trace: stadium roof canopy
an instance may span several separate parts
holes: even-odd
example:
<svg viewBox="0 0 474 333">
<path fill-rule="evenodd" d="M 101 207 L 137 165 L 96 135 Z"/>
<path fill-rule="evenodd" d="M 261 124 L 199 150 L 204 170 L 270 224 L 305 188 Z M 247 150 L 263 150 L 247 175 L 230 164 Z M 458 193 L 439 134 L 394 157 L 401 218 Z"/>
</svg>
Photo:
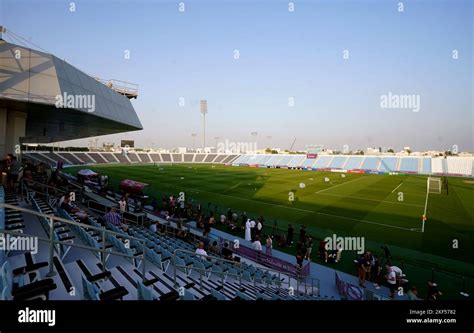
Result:
<svg viewBox="0 0 474 333">
<path fill-rule="evenodd" d="M 0 38 L 0 125 L 5 125 L 3 139 L 3 150 L 10 150 L 15 140 L 24 143 L 47 143 L 144 129 L 131 103 L 130 99 L 53 55 L 10 43 Z M 58 95 L 62 97 L 66 107 L 57 108 Z M 0 126 L 0 147 L 2 144 L 2 126 Z M 9 135 L 9 131 L 14 131 L 13 138 Z"/>
</svg>

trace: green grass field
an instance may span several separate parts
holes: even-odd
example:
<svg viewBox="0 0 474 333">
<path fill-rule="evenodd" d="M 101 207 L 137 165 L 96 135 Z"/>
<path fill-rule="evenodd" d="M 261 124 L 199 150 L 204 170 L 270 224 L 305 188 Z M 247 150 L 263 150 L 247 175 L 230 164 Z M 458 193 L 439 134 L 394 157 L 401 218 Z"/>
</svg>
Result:
<svg viewBox="0 0 474 333">
<path fill-rule="evenodd" d="M 147 194 L 160 197 L 164 194 L 176 194 L 183 190 L 189 199 L 200 202 L 211 210 L 217 209 L 219 214 L 226 211 L 228 207 L 255 217 L 262 215 L 271 226 L 276 219 L 279 227 L 285 229 L 288 223 L 294 223 L 297 234 L 300 224 L 305 224 L 309 233 L 319 239 L 336 234 L 340 236 L 365 236 L 366 248 L 381 254 L 380 245 L 387 244 L 396 260 L 404 269 L 421 290 L 431 276 L 431 268 L 435 268 L 435 280 L 445 281 L 444 292 L 448 291 L 449 298 L 457 298 L 463 280 L 449 274 L 459 274 L 467 277 L 467 288 L 471 290 L 474 273 L 474 222 L 474 185 L 466 183 L 463 178 L 449 178 L 449 194 L 429 194 L 425 232 L 421 233 L 422 218 L 426 196 L 426 176 L 408 175 L 381 175 L 347 174 L 343 177 L 337 173 L 297 170 L 238 167 L 231 167 L 219 165 L 176 164 L 155 166 L 149 165 L 107 165 L 90 167 L 95 171 L 109 175 L 115 190 L 119 181 L 126 178 L 140 181 L 150 184 L 146 189 Z M 355 254 L 346 254 L 338 269 L 354 274 L 353 261 Z M 294 194 L 294 201 L 290 201 L 290 192 Z M 81 168 L 68 169 L 73 173 Z M 456 239 L 458 247 L 452 247 Z M 329 177 L 329 182 L 324 181 L 325 177 Z M 304 188 L 299 187 L 304 182 Z"/>
</svg>

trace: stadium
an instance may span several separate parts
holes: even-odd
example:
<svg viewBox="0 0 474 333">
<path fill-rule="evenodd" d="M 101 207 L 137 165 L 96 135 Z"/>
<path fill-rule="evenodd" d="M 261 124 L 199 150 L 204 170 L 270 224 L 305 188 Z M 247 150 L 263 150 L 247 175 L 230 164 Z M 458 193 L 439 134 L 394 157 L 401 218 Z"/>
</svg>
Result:
<svg viewBox="0 0 474 333">
<path fill-rule="evenodd" d="M 353 110 L 342 115 L 319 111 L 317 120 L 291 115 L 279 120 L 280 108 L 270 109 L 271 118 L 246 118 L 232 113 L 234 103 L 254 104 L 257 110 L 278 99 L 294 108 L 294 98 L 278 95 L 279 88 L 270 84 L 281 80 L 269 73 L 269 87 L 276 93 L 262 92 L 263 103 L 246 95 L 258 88 L 241 77 L 236 82 L 208 81 L 191 77 L 207 74 L 192 68 L 189 86 L 234 90 L 227 106 L 219 97 L 202 97 L 205 90 L 197 89 L 192 98 L 178 94 L 176 110 L 158 99 L 178 88 L 178 81 L 161 80 L 171 65 L 179 76 L 187 70 L 183 54 L 170 56 L 175 48 L 156 56 L 137 41 L 124 39 L 143 58 L 129 67 L 108 56 L 88 58 L 89 51 L 52 43 L 48 47 L 61 51 L 61 55 L 43 49 L 22 34 L 34 33 L 6 18 L 8 26 L 0 26 L 0 153 L 3 159 L 0 191 L 0 298 L 2 305 L 26 301 L 90 301 L 98 304 L 304 304 L 324 308 L 325 304 L 434 304 L 435 301 L 470 302 L 474 294 L 474 147 L 472 146 L 472 2 L 441 3 L 433 8 L 433 17 L 443 9 L 460 16 L 459 29 L 470 31 L 459 42 L 470 61 L 445 66 L 447 83 L 442 82 L 426 105 L 434 109 L 444 84 L 460 87 L 461 102 L 451 101 L 447 91 L 442 98 L 452 103 L 456 124 L 443 123 L 447 119 L 436 113 L 420 120 L 423 110 L 407 94 L 394 101 L 390 91 L 391 106 L 377 102 L 386 96 L 370 83 L 376 97 L 376 107 L 414 110 L 401 116 L 357 114 L 359 95 L 352 96 Z M 159 1 L 141 5 L 144 11 L 157 7 L 165 12 L 176 9 L 175 16 L 194 10 L 203 15 L 195 2 L 187 7 Z M 136 65 L 147 67 L 139 85 L 122 80 L 134 75 Z M 15 6 L 7 0 L 3 9 L 21 17 L 27 2 Z M 203 51 L 213 64 L 203 66 L 229 68 L 236 66 L 218 62 L 216 53 Z M 317 99 L 341 100 L 333 94 L 332 81 Z M 235 77 L 242 71 L 258 71 L 254 64 L 229 70 Z M 123 75 L 121 80 L 99 78 L 85 72 L 101 71 L 112 77 Z M 296 99 L 315 108 L 330 107 L 314 99 Z M 270 57 L 268 66 L 274 71 L 282 59 Z M 382 12 L 395 5 L 385 1 L 375 6 Z M 163 109 L 158 126 L 151 108 Z M 236 48 L 232 53 L 233 61 L 246 61 Z M 159 57 L 174 56 L 184 69 Z M 75 16 L 68 31 L 87 17 Z M 89 16 L 94 4 L 78 5 L 78 10 L 89 10 Z M 67 56 L 81 63 L 81 69 L 61 57 Z M 54 12 L 65 10 L 57 3 L 48 4 Z M 432 88 L 420 78 L 421 92 Z M 61 19 L 56 26 L 69 27 L 68 19 Z M 71 15 L 84 15 L 66 4 Z M 130 61 L 130 50 L 125 50 L 124 61 Z M 13 321 L 29 322 L 19 314 Z M 358 83 L 344 91 L 359 90 Z M 239 12 L 239 4 L 226 4 Z M 155 89 L 167 87 L 162 96 Z M 343 50 L 342 61 L 350 59 Z M 340 84 L 348 78 L 334 78 Z M 21 22 L 33 19 L 27 14 Z"/>
</svg>

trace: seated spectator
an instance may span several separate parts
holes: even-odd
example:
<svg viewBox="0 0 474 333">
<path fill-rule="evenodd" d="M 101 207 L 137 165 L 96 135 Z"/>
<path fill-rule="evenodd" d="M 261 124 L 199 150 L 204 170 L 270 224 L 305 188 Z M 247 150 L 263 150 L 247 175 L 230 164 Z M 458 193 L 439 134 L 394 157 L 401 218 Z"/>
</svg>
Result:
<svg viewBox="0 0 474 333">
<path fill-rule="evenodd" d="M 209 247 L 209 252 L 217 255 L 220 255 L 220 252 L 217 241 L 213 241 L 211 245 Z"/>
<path fill-rule="evenodd" d="M 208 255 L 204 248 L 204 243 L 202 242 L 200 242 L 197 249 L 196 249 L 195 253 L 199 255 L 206 256 Z"/>
<path fill-rule="evenodd" d="M 60 208 L 67 212 L 69 214 L 74 214 L 78 217 L 80 222 L 83 223 L 87 223 L 88 225 L 88 215 L 86 212 L 82 211 L 77 207 L 72 204 L 70 199 L 70 195 L 65 195 L 65 196 L 64 200 L 60 206 Z"/>
<path fill-rule="evenodd" d="M 414 300 L 420 300 L 422 299 L 418 297 L 418 292 L 417 288 L 413 286 L 407 293 L 408 299 L 413 301 Z"/>
<path fill-rule="evenodd" d="M 221 224 L 225 224 L 226 222 L 226 216 L 223 214 L 221 214 L 220 218 L 220 222 Z"/>
<path fill-rule="evenodd" d="M 233 251 L 230 249 L 229 244 L 228 242 L 225 242 L 222 251 L 222 256 L 227 260 L 233 260 Z"/>
<path fill-rule="evenodd" d="M 152 233 L 156 233 L 157 231 L 157 226 L 158 222 L 152 222 L 149 227 L 149 229 Z"/>
<path fill-rule="evenodd" d="M 70 194 L 66 194 L 60 199 L 59 204 L 60 208 L 67 212 L 67 213 L 71 214 L 79 212 L 80 210 L 79 208 L 72 205 L 71 202 L 70 198 Z"/>
<path fill-rule="evenodd" d="M 125 231 L 128 229 L 128 226 L 122 223 L 122 218 L 120 214 L 117 211 L 115 207 L 111 207 L 107 213 L 103 216 L 104 222 L 105 220 L 106 225 L 112 225 L 121 228 Z"/>
</svg>

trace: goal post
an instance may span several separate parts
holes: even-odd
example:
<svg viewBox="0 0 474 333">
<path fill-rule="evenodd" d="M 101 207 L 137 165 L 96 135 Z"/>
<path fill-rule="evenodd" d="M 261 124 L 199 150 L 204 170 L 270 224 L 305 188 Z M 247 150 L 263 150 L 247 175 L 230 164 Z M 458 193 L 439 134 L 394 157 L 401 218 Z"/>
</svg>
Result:
<svg viewBox="0 0 474 333">
<path fill-rule="evenodd" d="M 442 182 L 441 178 L 437 177 L 428 177 L 427 180 L 427 193 L 441 194 L 442 186 Z"/>
<path fill-rule="evenodd" d="M 431 176 L 427 178 L 427 186 L 425 202 L 424 211 L 422 217 L 422 227 L 421 232 L 424 233 L 425 229 L 425 223 L 427 219 L 427 214 L 428 204 L 429 194 L 441 194 L 442 192 L 442 179 L 439 177 L 431 177 Z"/>
</svg>

